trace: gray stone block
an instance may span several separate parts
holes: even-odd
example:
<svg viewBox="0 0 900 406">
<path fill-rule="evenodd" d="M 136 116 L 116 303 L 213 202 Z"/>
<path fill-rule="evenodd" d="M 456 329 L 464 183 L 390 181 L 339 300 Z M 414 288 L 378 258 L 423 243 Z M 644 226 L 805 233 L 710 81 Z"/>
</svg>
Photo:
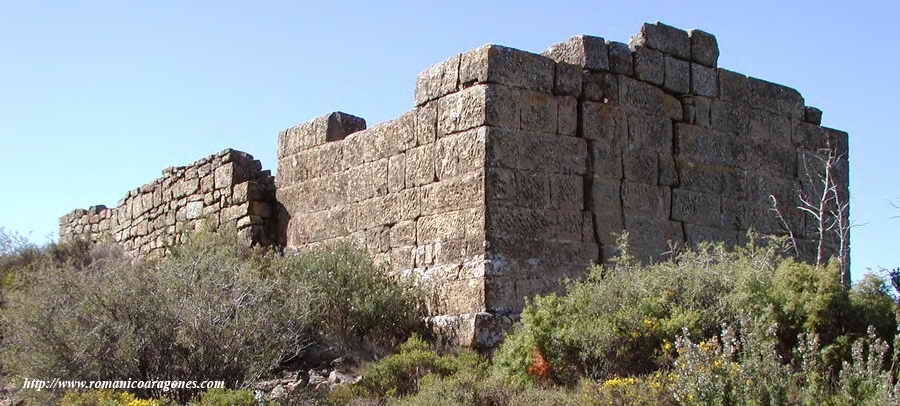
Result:
<svg viewBox="0 0 900 406">
<path fill-rule="evenodd" d="M 581 96 L 582 88 L 582 71 L 581 67 L 563 62 L 556 63 L 554 94 L 559 95 L 567 95 L 577 97 Z"/>
<path fill-rule="evenodd" d="M 750 100 L 750 91 L 748 81 L 749 80 L 745 75 L 721 68 L 718 68 L 719 85 L 720 97 L 724 100 L 728 100 L 746 103 Z"/>
<path fill-rule="evenodd" d="M 585 35 L 580 35 L 571 38 L 564 42 L 553 45 L 541 54 L 560 62 L 564 62 L 584 67 L 585 69 L 609 71 L 609 55 L 606 42 L 603 38 Z"/>
<path fill-rule="evenodd" d="M 676 94 L 687 94 L 691 89 L 691 67 L 689 62 L 666 55 L 664 59 L 665 69 L 664 88 Z"/>
<path fill-rule="evenodd" d="M 464 85 L 475 83 L 497 83 L 512 87 L 528 89 L 546 93 L 552 93 L 554 85 L 555 62 L 551 59 L 537 54 L 497 45 L 486 45 L 461 55 L 460 72 L 460 83 Z"/>
<path fill-rule="evenodd" d="M 686 123 L 695 125 L 706 128 L 710 128 L 710 99 L 705 97 L 695 96 L 686 96 L 681 99 L 684 112 L 684 117 L 683 119 Z"/>
<path fill-rule="evenodd" d="M 712 97 L 718 97 L 718 76 L 717 72 L 714 68 L 710 68 L 697 63 L 691 63 L 691 93 L 696 95 Z"/>
<path fill-rule="evenodd" d="M 721 226 L 721 198 L 715 194 L 695 192 L 677 188 L 672 190 L 672 208 L 671 219 L 681 222 L 711 226 Z"/>
<path fill-rule="evenodd" d="M 631 38 L 629 44 L 632 48 L 641 46 L 648 47 L 685 60 L 690 60 L 691 56 L 691 41 L 686 31 L 658 22 L 654 24 L 643 23 L 640 32 Z"/>
<path fill-rule="evenodd" d="M 717 67 L 717 60 L 719 56 L 719 51 L 716 36 L 698 29 L 693 29 L 688 31 L 691 47 L 691 60 L 709 67 Z"/>
<path fill-rule="evenodd" d="M 441 97 L 456 91 L 459 86 L 459 77 L 460 55 L 455 55 L 447 60 L 432 66 L 418 74 L 416 81 L 415 96 L 415 105 L 420 106 L 427 102 Z"/>
<path fill-rule="evenodd" d="M 620 93 L 618 75 L 602 72 L 590 72 L 583 75 L 583 98 L 587 100 L 608 103 L 618 103 Z"/>
<path fill-rule="evenodd" d="M 798 91 L 789 87 L 759 79 L 750 77 L 747 82 L 750 93 L 750 103 L 753 107 L 771 111 L 796 119 L 800 120 L 804 118 L 804 100 Z"/>
<path fill-rule="evenodd" d="M 816 107 L 808 106 L 804 106 L 804 116 L 803 120 L 806 122 L 817 125 L 821 125 L 822 115 L 822 111 Z"/>
<path fill-rule="evenodd" d="M 648 82 L 659 86 L 663 85 L 665 75 L 664 54 L 657 50 L 642 46 L 637 47 L 632 47 L 633 50 L 635 77 L 640 80 Z"/>
<path fill-rule="evenodd" d="M 609 53 L 609 59 L 610 71 L 613 73 L 622 74 L 630 76 L 634 76 L 634 62 L 631 50 L 625 43 L 607 41 L 607 45 Z"/>
</svg>

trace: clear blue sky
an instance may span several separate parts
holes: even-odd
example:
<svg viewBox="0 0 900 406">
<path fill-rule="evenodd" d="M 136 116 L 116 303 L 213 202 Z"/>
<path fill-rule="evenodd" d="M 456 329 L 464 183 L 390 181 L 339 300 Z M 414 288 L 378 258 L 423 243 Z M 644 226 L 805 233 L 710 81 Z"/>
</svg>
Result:
<svg viewBox="0 0 900 406">
<path fill-rule="evenodd" d="M 39 242 L 56 233 L 58 217 L 71 210 L 97 204 L 115 205 L 126 191 L 157 178 L 164 167 L 188 163 L 229 146 L 252 153 L 273 171 L 277 131 L 335 109 L 365 117 L 370 124 L 389 119 L 411 108 L 416 73 L 449 56 L 490 42 L 537 52 L 574 34 L 591 34 L 626 43 L 642 22 L 660 21 L 683 28 L 700 28 L 717 35 L 721 51 L 720 66 L 794 87 L 804 95 L 807 103 L 824 110 L 823 124 L 850 132 L 852 220 L 862 225 L 852 233 L 854 280 L 868 268 L 900 266 L 899 220 L 890 218 L 900 214 L 889 202 L 900 201 L 900 137 L 897 133 L 900 57 L 897 39 L 895 2 L 740 2 L 634 2 L 501 2 L 469 1 L 364 2 L 332 5 L 327 2 L 136 2 L 8 1 L 0 14 L 0 172 L 0 226 L 24 233 Z"/>
</svg>

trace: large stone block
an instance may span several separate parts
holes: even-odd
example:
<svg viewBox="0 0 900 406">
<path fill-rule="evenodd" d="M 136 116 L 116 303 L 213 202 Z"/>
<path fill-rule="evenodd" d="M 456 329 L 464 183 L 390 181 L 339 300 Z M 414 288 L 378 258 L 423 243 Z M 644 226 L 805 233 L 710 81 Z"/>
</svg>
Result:
<svg viewBox="0 0 900 406">
<path fill-rule="evenodd" d="M 679 157 L 676 161 L 676 166 L 678 171 L 680 187 L 685 189 L 700 192 L 731 196 L 735 198 L 740 198 L 746 196 L 748 192 L 745 172 L 740 169 L 705 165 L 699 164 Z"/>
<path fill-rule="evenodd" d="M 592 175 L 612 179 L 621 179 L 623 176 L 623 150 L 619 143 L 612 143 L 604 141 L 590 141 L 588 145 L 591 161 Z"/>
<path fill-rule="evenodd" d="M 634 59 L 634 65 L 635 77 L 640 80 L 651 83 L 655 85 L 662 86 L 664 82 L 665 76 L 664 54 L 657 50 L 642 46 L 640 47 L 632 47 Z"/>
<path fill-rule="evenodd" d="M 681 223 L 639 216 L 625 216 L 625 227 L 629 234 L 629 246 L 632 255 L 645 262 L 658 261 L 670 253 L 673 245 L 683 244 L 684 236 Z"/>
<path fill-rule="evenodd" d="M 609 54 L 610 72 L 632 76 L 634 73 L 633 58 L 632 53 L 628 45 L 618 42 L 613 42 L 607 41 Z"/>
<path fill-rule="evenodd" d="M 691 89 L 691 63 L 666 55 L 664 59 L 665 75 L 663 86 L 668 91 L 678 94 L 687 94 Z"/>
<path fill-rule="evenodd" d="M 574 174 L 585 174 L 587 169 L 586 165 L 588 150 L 584 139 L 573 137 L 551 135 L 520 130 L 516 131 L 494 128 L 486 128 L 486 149 L 487 165 L 505 167 L 549 173 Z"/>
<path fill-rule="evenodd" d="M 702 242 L 715 243 L 723 243 L 727 246 L 733 246 L 739 243 L 740 235 L 737 231 L 719 228 L 685 223 L 685 229 L 686 239 L 689 244 L 696 246 Z"/>
<path fill-rule="evenodd" d="M 693 29 L 688 31 L 691 49 L 691 60 L 709 67 L 716 67 L 719 55 L 719 51 L 716 36 L 698 29 Z"/>
<path fill-rule="evenodd" d="M 722 222 L 721 215 L 721 197 L 715 194 L 695 192 L 676 187 L 672 192 L 672 208 L 671 219 L 682 222 L 712 226 L 721 226 Z"/>
<path fill-rule="evenodd" d="M 713 99 L 711 105 L 710 114 L 711 122 L 711 126 L 715 129 L 725 132 L 735 134 L 741 137 L 746 137 L 749 132 L 751 109 L 744 104 Z"/>
<path fill-rule="evenodd" d="M 621 104 L 639 109 L 651 115 L 662 116 L 677 120 L 682 119 L 683 115 L 682 107 L 680 101 L 673 96 L 666 93 L 661 89 L 655 86 L 623 76 L 619 76 L 620 99 Z"/>
<path fill-rule="evenodd" d="M 627 140 L 628 134 L 628 114 L 626 110 L 619 106 L 610 104 L 586 101 L 581 103 L 581 123 L 582 127 L 580 132 L 583 137 L 593 140 L 605 141 L 608 145 L 615 146 L 623 146 Z"/>
<path fill-rule="evenodd" d="M 609 59 L 607 43 L 603 38 L 584 35 L 580 35 L 568 39 L 564 42 L 553 45 L 541 54 L 559 62 L 563 62 L 584 67 L 591 70 L 600 70 L 605 71 L 609 70 Z"/>
<path fill-rule="evenodd" d="M 587 100 L 605 103 L 618 103 L 620 94 L 618 80 L 618 75 L 605 72 L 586 72 L 583 77 L 583 88 L 582 92 L 583 98 Z"/>
<path fill-rule="evenodd" d="M 750 94 L 749 81 L 748 76 L 722 68 L 718 68 L 718 72 L 720 92 L 720 96 L 723 100 L 727 100 L 746 103 L 750 100 Z"/>
<path fill-rule="evenodd" d="M 682 98 L 682 102 L 684 114 L 683 122 L 707 128 L 711 127 L 710 116 L 711 102 L 709 98 L 696 96 L 688 96 Z"/>
<path fill-rule="evenodd" d="M 690 92 L 695 95 L 711 97 L 717 97 L 719 92 L 718 77 L 718 72 L 713 68 L 707 67 L 697 63 L 690 63 Z"/>
<path fill-rule="evenodd" d="M 505 86 L 492 84 L 474 86 L 445 97 L 439 100 L 438 131 L 439 136 L 462 131 L 486 124 L 505 128 L 516 129 L 520 128 L 520 115 L 521 103 L 520 92 L 516 89 Z"/>
<path fill-rule="evenodd" d="M 365 119 L 340 112 L 335 112 L 314 119 L 308 122 L 300 124 L 280 132 L 278 138 L 278 157 L 280 158 L 314 146 L 337 140 L 344 139 L 347 135 L 366 128 Z"/>
<path fill-rule="evenodd" d="M 803 120 L 804 106 L 804 100 L 800 93 L 794 89 L 778 84 L 755 78 L 750 77 L 747 82 L 750 93 L 750 104 L 754 107 L 767 110 L 799 120 Z"/>
<path fill-rule="evenodd" d="M 495 45 L 486 45 L 461 55 L 460 74 L 460 84 L 481 83 L 497 83 L 512 87 L 534 90 L 548 94 L 552 93 L 554 81 L 554 61 L 547 57 L 507 47 Z"/>
<path fill-rule="evenodd" d="M 748 162 L 749 150 L 746 139 L 742 140 L 733 134 L 720 132 L 702 127 L 678 123 L 675 127 L 679 152 L 681 158 L 689 160 L 695 163 L 712 166 L 741 167 Z"/>
<path fill-rule="evenodd" d="M 655 24 L 644 23 L 638 33 L 630 39 L 629 45 L 633 47 L 648 47 L 688 61 L 691 57 L 691 40 L 687 32 L 680 29 L 658 22 Z"/>
<path fill-rule="evenodd" d="M 630 216 L 635 215 L 666 220 L 670 219 L 671 195 L 671 189 L 666 186 L 657 186 L 625 181 L 622 185 L 622 196 L 623 208 L 626 218 Z"/>
<path fill-rule="evenodd" d="M 417 75 L 415 94 L 415 105 L 420 106 L 427 102 L 441 97 L 454 92 L 458 89 L 459 83 L 459 72 L 461 55 L 455 55 L 447 60 L 434 65 Z"/>
<path fill-rule="evenodd" d="M 578 66 L 563 62 L 558 62 L 555 67 L 554 95 L 565 95 L 577 97 L 581 96 L 582 86 L 582 69 Z"/>
</svg>

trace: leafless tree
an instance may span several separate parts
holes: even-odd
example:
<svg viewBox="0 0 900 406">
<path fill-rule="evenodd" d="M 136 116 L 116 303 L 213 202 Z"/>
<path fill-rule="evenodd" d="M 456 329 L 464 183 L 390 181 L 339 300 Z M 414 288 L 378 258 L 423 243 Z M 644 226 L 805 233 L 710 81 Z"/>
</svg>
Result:
<svg viewBox="0 0 900 406">
<path fill-rule="evenodd" d="M 800 154 L 802 175 L 806 180 L 797 192 L 798 202 L 797 208 L 814 221 L 816 245 L 815 258 L 815 265 L 821 268 L 827 261 L 826 252 L 827 244 L 833 236 L 838 245 L 834 256 L 839 261 L 842 282 L 847 289 L 850 285 L 849 262 L 849 233 L 852 226 L 849 220 L 849 197 L 835 177 L 841 163 L 845 161 L 846 155 L 835 148 L 830 139 L 826 139 L 826 146 L 810 153 Z M 773 211 L 788 233 L 796 255 L 800 255 L 797 239 L 791 225 L 784 216 L 784 211 L 774 195 L 770 195 L 773 205 Z"/>
</svg>

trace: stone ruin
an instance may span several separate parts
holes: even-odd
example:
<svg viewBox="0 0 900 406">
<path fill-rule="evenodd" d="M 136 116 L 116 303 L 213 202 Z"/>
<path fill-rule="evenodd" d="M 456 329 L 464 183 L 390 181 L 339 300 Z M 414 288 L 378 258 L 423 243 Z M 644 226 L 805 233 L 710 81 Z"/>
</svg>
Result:
<svg viewBox="0 0 900 406">
<path fill-rule="evenodd" d="M 848 197 L 848 134 L 820 126 L 821 110 L 807 106 L 797 90 L 717 67 L 719 51 L 715 36 L 699 30 L 685 31 L 660 23 L 644 25 L 628 45 L 585 35 L 573 37 L 538 54 L 490 44 L 449 58 L 417 75 L 414 108 L 396 118 L 367 129 L 364 119 L 338 111 L 282 131 L 277 138 L 278 173 L 274 178 L 249 154 L 228 149 L 187 166 L 165 169 L 162 178 L 129 192 L 114 209 L 98 206 L 74 211 L 60 219 L 60 238 L 113 239 L 134 256 L 159 255 L 205 221 L 235 224 L 247 242 L 300 250 L 340 241 L 354 242 L 396 272 L 419 275 L 434 287 L 433 320 L 453 332 L 460 344 L 491 346 L 523 309 L 524 298 L 557 290 L 562 279 L 580 276 L 589 265 L 607 262 L 615 252 L 615 233 L 628 230 L 633 254 L 644 260 L 659 259 L 669 250 L 669 242 L 696 244 L 703 241 L 741 242 L 750 228 L 763 233 L 784 234 L 788 223 L 806 260 L 814 257 L 816 225 L 798 210 L 798 191 L 817 187 L 810 173 L 811 157 L 827 147 L 842 154 L 833 171 L 841 196 Z M 776 198 L 785 222 L 772 213 L 772 196 Z M 836 253 L 839 241 L 828 240 L 825 248 Z"/>
</svg>

